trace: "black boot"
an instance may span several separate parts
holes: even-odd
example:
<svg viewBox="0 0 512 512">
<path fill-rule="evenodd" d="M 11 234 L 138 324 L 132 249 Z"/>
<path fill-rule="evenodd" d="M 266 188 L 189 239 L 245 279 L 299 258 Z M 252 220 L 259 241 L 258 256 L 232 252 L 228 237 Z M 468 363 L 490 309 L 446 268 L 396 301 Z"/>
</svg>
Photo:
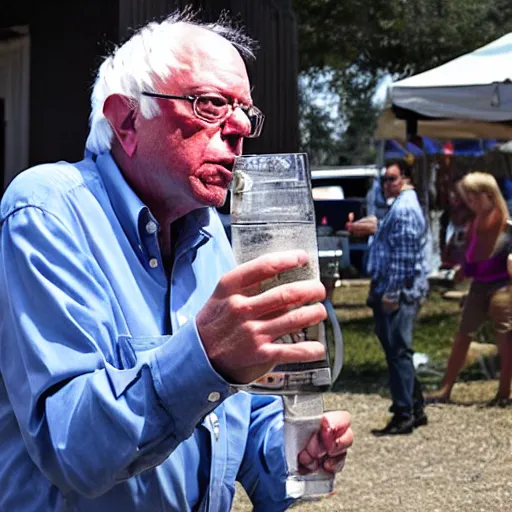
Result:
<svg viewBox="0 0 512 512">
<path fill-rule="evenodd" d="M 428 424 L 428 419 L 424 411 L 425 400 L 423 394 L 422 387 L 417 377 L 415 377 L 413 393 L 413 404 L 414 428 Z"/>
<path fill-rule="evenodd" d="M 420 427 L 428 424 L 428 418 L 423 409 L 421 409 L 414 412 L 414 428 Z"/>
<path fill-rule="evenodd" d="M 415 417 L 412 415 L 408 415 L 394 414 L 388 424 L 382 429 L 374 429 L 370 432 L 377 437 L 392 435 L 398 435 L 411 434 L 415 425 Z"/>
</svg>

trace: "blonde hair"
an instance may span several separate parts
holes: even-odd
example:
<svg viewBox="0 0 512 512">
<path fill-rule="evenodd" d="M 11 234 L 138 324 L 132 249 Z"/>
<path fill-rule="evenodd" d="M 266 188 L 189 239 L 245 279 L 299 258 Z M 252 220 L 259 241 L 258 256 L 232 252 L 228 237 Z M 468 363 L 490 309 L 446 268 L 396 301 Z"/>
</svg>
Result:
<svg viewBox="0 0 512 512">
<path fill-rule="evenodd" d="M 500 212 L 503 224 L 504 224 L 509 216 L 509 213 L 507 205 L 502 195 L 496 180 L 490 173 L 477 171 L 466 174 L 457 184 L 457 190 L 464 201 L 468 206 L 468 193 L 486 193 L 495 207 Z"/>
</svg>

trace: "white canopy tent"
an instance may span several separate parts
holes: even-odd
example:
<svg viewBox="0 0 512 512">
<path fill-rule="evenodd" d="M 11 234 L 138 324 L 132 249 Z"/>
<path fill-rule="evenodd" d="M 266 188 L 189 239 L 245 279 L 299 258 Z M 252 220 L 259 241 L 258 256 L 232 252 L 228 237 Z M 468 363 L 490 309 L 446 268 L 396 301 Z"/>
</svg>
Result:
<svg viewBox="0 0 512 512">
<path fill-rule="evenodd" d="M 478 138 L 512 139 L 512 32 L 470 53 L 457 58 L 436 68 L 393 83 L 388 90 L 387 105 L 379 120 L 375 135 L 376 139 L 405 139 L 407 132 L 435 138 L 455 138 L 459 139 Z"/>
</svg>

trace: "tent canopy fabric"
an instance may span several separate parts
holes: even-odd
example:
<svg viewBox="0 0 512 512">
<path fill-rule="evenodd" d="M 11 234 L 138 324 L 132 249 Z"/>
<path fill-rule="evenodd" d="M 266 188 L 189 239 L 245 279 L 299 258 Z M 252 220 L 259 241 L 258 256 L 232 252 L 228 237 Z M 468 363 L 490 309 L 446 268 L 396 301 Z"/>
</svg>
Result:
<svg viewBox="0 0 512 512">
<path fill-rule="evenodd" d="M 417 126 L 417 133 L 422 136 L 443 139 L 480 139 L 489 137 L 501 140 L 512 140 L 512 124 L 456 119 L 439 119 L 435 120 L 419 120 Z M 378 140 L 389 139 L 405 139 L 407 134 L 406 121 L 402 119 L 397 118 L 391 108 L 386 108 L 378 119 L 377 126 L 373 136 Z"/>
<path fill-rule="evenodd" d="M 512 32 L 483 47 L 430 70 L 393 83 L 388 90 L 388 104 L 378 122 L 375 138 L 404 138 L 406 131 L 406 119 L 417 119 L 417 134 L 437 138 L 487 138 L 512 139 Z"/>
</svg>

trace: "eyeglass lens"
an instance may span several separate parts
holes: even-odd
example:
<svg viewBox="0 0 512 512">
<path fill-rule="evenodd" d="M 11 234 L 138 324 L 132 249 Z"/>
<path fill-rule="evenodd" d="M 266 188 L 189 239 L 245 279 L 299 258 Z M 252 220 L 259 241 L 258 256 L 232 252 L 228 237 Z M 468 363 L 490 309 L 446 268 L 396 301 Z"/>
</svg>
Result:
<svg viewBox="0 0 512 512">
<path fill-rule="evenodd" d="M 203 95 L 196 98 L 194 107 L 198 116 L 209 122 L 215 122 L 229 114 L 228 113 L 231 106 L 226 99 L 218 96 Z M 250 137 L 258 136 L 261 131 L 261 127 L 263 120 L 262 115 L 257 113 L 254 108 L 240 107 L 249 120 L 251 125 Z"/>
<path fill-rule="evenodd" d="M 198 96 L 195 101 L 195 107 L 197 111 L 198 115 L 202 116 L 206 121 L 214 122 L 226 115 L 229 107 L 227 102 L 223 98 L 214 96 Z"/>
</svg>

